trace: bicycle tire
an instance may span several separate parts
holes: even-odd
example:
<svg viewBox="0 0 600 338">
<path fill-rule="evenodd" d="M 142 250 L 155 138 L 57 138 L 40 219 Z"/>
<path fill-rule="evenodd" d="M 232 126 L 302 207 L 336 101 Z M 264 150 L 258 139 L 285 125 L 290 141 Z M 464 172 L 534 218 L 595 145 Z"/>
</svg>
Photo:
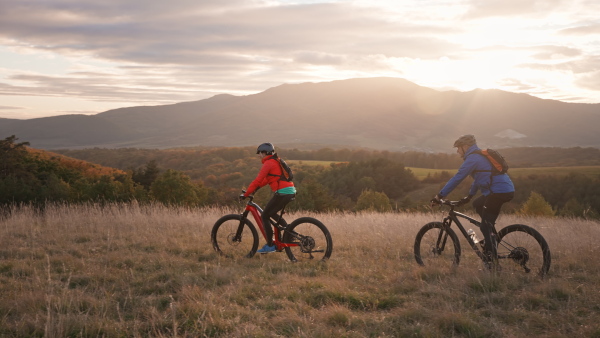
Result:
<svg viewBox="0 0 600 338">
<path fill-rule="evenodd" d="M 214 250 L 222 256 L 230 258 L 240 258 L 244 257 L 249 258 L 253 257 L 257 251 L 259 242 L 258 233 L 254 225 L 247 218 L 245 220 L 241 238 L 238 240 L 233 240 L 238 229 L 242 216 L 238 214 L 231 214 L 221 217 L 214 225 L 211 232 L 211 240 Z"/>
<path fill-rule="evenodd" d="M 439 222 L 432 222 L 423 226 L 417 234 L 415 239 L 414 248 L 414 255 L 418 264 L 422 266 L 435 266 L 443 268 L 447 266 L 457 267 L 460 261 L 461 250 L 460 243 L 456 234 L 452 229 Z M 449 239 L 451 243 L 447 243 Z"/>
<path fill-rule="evenodd" d="M 308 217 L 303 217 L 295 220 L 286 227 L 283 236 L 283 243 L 297 243 L 300 245 L 292 247 L 286 247 L 285 251 L 289 259 L 293 262 L 309 261 L 316 260 L 325 261 L 329 259 L 332 253 L 333 247 L 332 237 L 329 231 L 322 222 L 314 218 Z M 295 237 L 294 233 L 298 234 L 300 238 Z"/>
<path fill-rule="evenodd" d="M 551 255 L 549 247 L 546 241 L 538 231 L 529 226 L 521 224 L 514 224 L 501 229 L 498 233 L 498 257 L 503 271 L 519 271 L 528 273 L 532 272 L 543 278 L 547 274 L 551 264 Z"/>
</svg>

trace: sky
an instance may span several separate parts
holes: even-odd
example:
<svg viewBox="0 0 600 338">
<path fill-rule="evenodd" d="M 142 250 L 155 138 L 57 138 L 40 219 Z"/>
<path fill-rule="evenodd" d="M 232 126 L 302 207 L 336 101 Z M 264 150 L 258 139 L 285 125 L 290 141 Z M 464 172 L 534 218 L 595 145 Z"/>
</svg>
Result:
<svg viewBox="0 0 600 338">
<path fill-rule="evenodd" d="M 399 77 L 438 90 L 498 89 L 568 102 L 600 103 L 600 0 L 358 0 L 354 1 L 228 0 L 0 0 L 0 118 L 26 119 L 69 114 L 94 114 L 121 107 L 168 104 L 205 99 L 218 94 L 251 95 L 285 83 L 319 82 L 368 77 Z"/>
</svg>

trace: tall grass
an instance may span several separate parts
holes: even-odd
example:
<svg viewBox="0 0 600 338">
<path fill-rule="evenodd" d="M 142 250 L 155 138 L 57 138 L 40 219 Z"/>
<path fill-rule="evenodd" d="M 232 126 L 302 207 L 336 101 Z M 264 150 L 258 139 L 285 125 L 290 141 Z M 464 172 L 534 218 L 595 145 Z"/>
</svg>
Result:
<svg viewBox="0 0 600 338">
<path fill-rule="evenodd" d="M 253 336 L 344 337 L 414 336 L 419 337 L 600 336 L 597 314 L 600 310 L 600 223 L 558 218 L 520 218 L 508 215 L 499 220 L 499 226 L 515 223 L 531 224 L 543 234 L 552 249 L 553 264 L 546 279 L 520 274 L 500 273 L 493 276 L 483 270 L 480 262 L 463 244 L 463 260 L 457 269 L 441 270 L 416 266 L 412 251 L 415 234 L 424 223 L 441 219 L 442 214 L 421 214 L 333 213 L 311 215 L 323 221 L 331 231 L 334 242 L 333 256 L 327 263 L 290 263 L 285 254 L 258 255 L 251 259 L 223 259 L 215 254 L 210 243 L 210 229 L 219 216 L 238 211 L 214 208 L 200 210 L 170 209 L 160 206 L 132 205 L 49 206 L 42 215 L 28 208 L 18 209 L 0 223 L 0 337 L 40 336 L 49 337 L 127 336 L 138 337 L 249 337 Z M 288 214 L 289 220 L 308 214 Z"/>
</svg>

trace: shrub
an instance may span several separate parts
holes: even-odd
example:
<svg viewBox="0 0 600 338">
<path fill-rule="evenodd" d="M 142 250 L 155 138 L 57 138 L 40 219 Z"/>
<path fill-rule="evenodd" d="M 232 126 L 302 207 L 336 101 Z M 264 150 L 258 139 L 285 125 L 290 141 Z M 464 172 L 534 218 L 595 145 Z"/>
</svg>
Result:
<svg viewBox="0 0 600 338">
<path fill-rule="evenodd" d="M 519 214 L 529 216 L 545 216 L 550 217 L 554 216 L 556 212 L 548 202 L 544 198 L 541 194 L 532 191 L 529 198 L 518 212 Z"/>
</svg>

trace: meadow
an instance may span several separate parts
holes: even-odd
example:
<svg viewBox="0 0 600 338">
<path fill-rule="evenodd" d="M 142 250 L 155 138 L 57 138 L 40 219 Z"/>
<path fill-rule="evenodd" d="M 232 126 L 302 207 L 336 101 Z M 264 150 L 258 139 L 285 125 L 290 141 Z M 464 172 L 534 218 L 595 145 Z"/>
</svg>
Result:
<svg viewBox="0 0 600 338">
<path fill-rule="evenodd" d="M 592 177 L 600 177 L 600 166 L 575 166 L 571 167 L 542 167 L 520 168 L 510 168 L 509 173 L 510 177 L 515 178 L 520 177 L 524 177 L 532 175 L 563 176 L 573 173 L 581 174 Z M 455 175 L 458 169 L 451 169 L 447 170 L 443 169 L 436 169 L 420 168 L 408 167 L 420 181 L 426 178 L 428 174 L 432 176 L 436 174 L 440 174 L 445 171 L 451 175 L 449 176 Z"/>
<path fill-rule="evenodd" d="M 592 177 L 600 177 L 600 166 L 563 166 L 561 167 L 538 167 L 516 168 L 510 168 L 509 173 L 511 177 L 524 177 L 532 175 L 565 176 L 574 173 L 581 174 Z M 439 175 L 443 172 L 447 172 L 451 176 L 457 173 L 457 169 L 434 169 L 428 168 L 406 167 L 406 168 L 411 170 L 416 177 L 420 180 L 425 179 L 428 175 L 432 176 Z M 335 161 L 329 161 L 307 160 L 302 161 L 296 160 L 288 160 L 289 164 L 315 166 L 320 165 L 328 168 L 332 163 L 340 163 Z"/>
<path fill-rule="evenodd" d="M 527 218 L 509 215 L 500 217 L 499 226 L 517 223 L 528 224 L 541 231 L 552 251 L 552 266 L 545 280 L 528 274 L 488 273 L 464 244 L 461 265 L 455 269 L 420 268 L 415 262 L 412 251 L 415 234 L 424 223 L 442 219 L 442 212 L 420 213 L 355 213 L 289 214 L 288 220 L 307 215 L 321 219 L 332 233 L 335 248 L 328 262 L 290 263 L 284 253 L 255 256 L 250 259 L 224 259 L 215 254 L 210 243 L 210 229 L 219 216 L 240 211 L 219 208 L 193 209 L 116 204 L 112 205 L 49 206 L 42 214 L 28 208 L 17 210 L 0 221 L 0 337 L 271 337 L 282 336 L 305 337 L 556 337 L 571 336 L 600 337 L 598 314 L 600 310 L 600 222 L 559 218 Z"/>
</svg>

